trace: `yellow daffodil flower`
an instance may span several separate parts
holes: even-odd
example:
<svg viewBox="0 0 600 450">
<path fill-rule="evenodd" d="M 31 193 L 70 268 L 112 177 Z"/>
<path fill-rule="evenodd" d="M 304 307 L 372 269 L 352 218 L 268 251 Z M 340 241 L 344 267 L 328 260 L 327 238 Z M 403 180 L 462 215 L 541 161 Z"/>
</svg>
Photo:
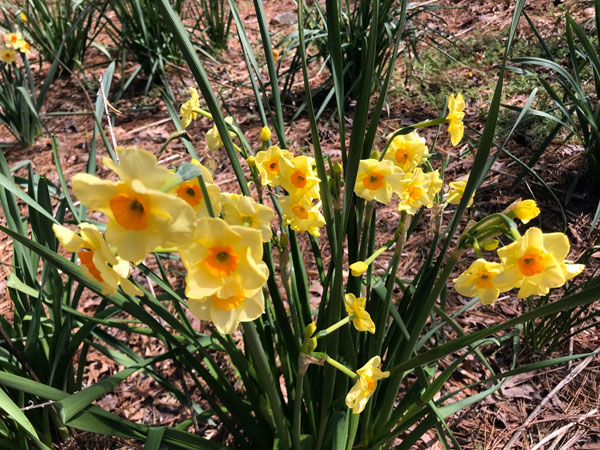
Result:
<svg viewBox="0 0 600 450">
<path fill-rule="evenodd" d="M 521 220 L 525 225 L 531 220 L 539 215 L 540 211 L 535 201 L 530 199 L 521 201 L 514 206 L 512 210 L 512 214 L 517 218 Z"/>
<path fill-rule="evenodd" d="M 18 50 L 20 46 L 23 39 L 21 33 L 17 32 L 12 32 L 14 33 L 8 33 L 4 35 L 4 39 L 6 46 L 13 49 Z"/>
<path fill-rule="evenodd" d="M 281 159 L 279 169 L 280 173 L 279 180 L 279 184 L 295 199 L 315 199 L 320 197 L 318 184 L 320 180 L 316 173 L 316 171 L 313 167 L 315 163 L 312 157 L 302 155 L 289 159 L 285 158 Z"/>
<path fill-rule="evenodd" d="M 69 252 L 78 253 L 78 257 L 81 263 L 81 270 L 87 278 L 101 285 L 103 294 L 116 295 L 119 284 L 124 292 L 130 295 L 142 295 L 142 293 L 133 283 L 128 280 L 129 274 L 129 262 L 113 254 L 101 234 L 94 225 L 81 222 L 78 233 L 58 224 L 52 225 L 55 235 L 63 247 Z"/>
<path fill-rule="evenodd" d="M 411 215 L 415 214 L 422 205 L 430 209 L 433 205 L 434 197 L 442 189 L 442 183 L 437 170 L 432 172 L 424 173 L 421 168 L 416 168 L 414 172 L 405 174 L 402 180 L 401 186 L 398 192 L 401 201 L 398 207 L 398 211 L 405 211 Z"/>
<path fill-rule="evenodd" d="M 148 253 L 158 246 L 171 246 L 181 244 L 191 239 L 195 217 L 194 212 L 187 202 L 174 195 L 161 192 L 160 188 L 173 174 L 167 169 L 156 164 L 156 158 L 150 152 L 132 147 L 127 148 L 120 147 L 116 149 L 120 161 L 118 165 L 108 158 L 103 159 L 104 165 L 115 172 L 120 178 L 119 182 L 104 180 L 89 174 L 76 174 L 72 180 L 74 195 L 88 208 L 102 212 L 108 217 L 106 236 L 107 242 L 118 249 L 120 256 L 135 263 L 142 261 Z"/>
<path fill-rule="evenodd" d="M 455 98 L 454 95 L 450 95 L 448 102 L 449 113 L 445 119 L 449 120 L 448 131 L 450 134 L 452 146 L 456 146 L 461 141 L 464 133 L 464 129 L 463 120 L 465 115 L 464 110 L 465 106 L 465 102 L 462 95 L 458 93 Z"/>
<path fill-rule="evenodd" d="M 408 172 L 421 164 L 428 155 L 426 143 L 425 139 L 419 136 L 415 130 L 409 134 L 396 136 L 392 141 L 384 157 L 385 160 L 390 160 L 399 168 L 404 172 Z"/>
<path fill-rule="evenodd" d="M 187 270 L 186 285 L 186 296 L 191 299 L 202 300 L 212 296 L 215 301 L 219 299 L 248 298 L 253 297 L 264 284 L 268 277 L 268 270 L 266 264 L 262 262 L 263 250 L 261 233 L 257 230 L 241 226 L 229 225 L 221 218 L 201 218 L 197 223 L 192 241 L 179 248 L 182 259 Z"/>
<path fill-rule="evenodd" d="M 198 179 L 194 178 L 179 184 L 172 188 L 169 192 L 184 200 L 194 209 L 197 218 L 204 217 L 209 217 L 209 214 Z M 208 169 L 196 160 L 192 160 L 192 164 L 200 168 L 213 212 L 217 217 L 221 212 L 221 194 L 220 189 L 213 181 L 213 177 Z"/>
<path fill-rule="evenodd" d="M 262 288 L 258 288 L 252 295 L 252 291 L 242 291 L 229 297 L 221 298 L 214 294 L 203 299 L 189 299 L 188 304 L 191 313 L 200 320 L 205 320 L 213 322 L 218 331 L 225 334 L 232 334 L 236 329 L 240 322 L 245 322 L 252 321 L 259 317 L 264 312 L 265 306 Z"/>
<path fill-rule="evenodd" d="M 249 227 L 257 230 L 261 232 L 263 242 L 268 242 L 272 237 L 272 232 L 270 223 L 274 216 L 274 212 L 270 207 L 256 202 L 253 198 L 246 196 L 234 194 L 222 194 L 223 207 L 224 217 L 225 221 L 231 225 L 237 225 Z"/>
<path fill-rule="evenodd" d="M 460 181 L 450 182 L 449 184 L 450 190 L 448 194 L 448 198 L 447 200 L 449 204 L 458 205 L 460 202 L 464 193 L 465 188 L 468 180 L 458 180 Z M 467 204 L 467 207 L 471 207 L 473 203 L 474 193 Z"/>
<path fill-rule="evenodd" d="M 206 134 L 206 139 L 209 151 L 213 151 L 218 149 L 224 146 L 223 141 L 219 133 L 216 124 Z M 233 117 L 226 117 L 225 122 L 230 125 L 234 124 L 233 123 Z M 235 132 L 229 131 L 231 137 L 233 138 L 235 136 Z"/>
<path fill-rule="evenodd" d="M 354 294 L 349 293 L 345 295 L 345 306 L 346 310 L 349 315 L 354 315 L 352 321 L 355 327 L 359 331 L 367 331 L 373 334 L 375 333 L 375 325 L 371 318 L 369 313 L 365 310 L 366 297 L 362 297 L 356 298 Z"/>
<path fill-rule="evenodd" d="M 402 178 L 402 172 L 396 167 L 392 161 L 388 160 L 379 161 L 375 159 L 360 160 L 354 189 L 354 193 L 358 196 L 366 200 L 376 200 L 384 204 L 389 203 L 394 192 L 400 190 Z"/>
<path fill-rule="evenodd" d="M 585 267 L 581 264 L 570 264 L 565 261 L 570 249 L 569 241 L 566 235 L 562 233 L 544 233 L 538 228 L 532 227 L 518 240 L 498 250 L 498 254 L 504 266 L 502 273 L 496 276 L 494 282 L 500 289 L 520 288 L 518 294 L 518 298 L 526 298 L 532 295 L 546 295 L 550 289 L 562 286 L 566 281 L 580 273 Z"/>
<path fill-rule="evenodd" d="M 21 40 L 19 43 L 19 50 L 27 55 L 31 54 L 30 53 L 30 44 L 24 40 Z"/>
<path fill-rule="evenodd" d="M 455 287 L 456 291 L 460 294 L 467 297 L 479 297 L 483 305 L 487 305 L 493 303 L 498 297 L 499 293 L 509 291 L 510 287 L 503 286 L 501 290 L 494 282 L 495 277 L 502 272 L 502 265 L 494 262 L 489 262 L 484 259 L 476 259 L 471 266 L 458 277 L 454 279 Z"/>
<path fill-rule="evenodd" d="M 369 266 L 366 262 L 362 261 L 357 261 L 349 266 L 351 272 L 354 277 L 358 277 L 360 276 L 367 271 Z"/>
<path fill-rule="evenodd" d="M 306 199 L 301 198 L 297 200 L 289 196 L 279 198 L 279 203 L 281 207 L 285 223 L 290 226 L 294 231 L 303 232 L 307 231 L 312 235 L 316 237 L 320 236 L 319 228 L 325 224 L 324 218 L 319 210 L 317 205 Z"/>
<path fill-rule="evenodd" d="M 280 165 L 281 166 L 280 162 L 282 158 L 289 160 L 293 159 L 293 154 L 287 150 L 283 150 L 276 146 L 271 146 L 265 151 L 259 151 L 256 155 L 255 159 L 256 167 L 258 168 L 261 178 L 262 185 L 279 186 Z"/>
<path fill-rule="evenodd" d="M 13 49 L 4 48 L 0 50 L 0 59 L 4 62 L 8 64 L 12 64 L 15 61 L 16 57 L 16 53 Z"/>
<path fill-rule="evenodd" d="M 193 110 L 200 108 L 199 101 L 199 96 L 197 91 L 195 88 L 189 87 L 190 94 L 190 98 L 186 102 L 182 104 L 180 108 L 181 124 L 184 129 L 190 125 L 192 121 L 196 119 L 198 113 Z"/>
<path fill-rule="evenodd" d="M 388 370 L 384 372 L 380 370 L 381 360 L 380 356 L 375 356 L 368 361 L 362 368 L 357 371 L 358 378 L 355 384 L 348 393 L 345 400 L 348 408 L 352 409 L 352 414 L 360 414 L 364 409 L 369 399 L 375 391 L 378 380 L 389 377 L 390 373 Z"/>
</svg>

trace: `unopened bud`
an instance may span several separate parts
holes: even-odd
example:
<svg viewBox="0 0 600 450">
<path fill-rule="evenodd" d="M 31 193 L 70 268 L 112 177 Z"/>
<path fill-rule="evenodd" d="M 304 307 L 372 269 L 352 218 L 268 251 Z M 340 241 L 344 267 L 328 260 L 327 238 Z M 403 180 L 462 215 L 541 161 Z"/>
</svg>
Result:
<svg viewBox="0 0 600 450">
<path fill-rule="evenodd" d="M 260 138 L 261 136 L 261 141 L 266 142 L 271 138 L 271 132 L 268 126 L 264 126 L 261 131 Z"/>
<path fill-rule="evenodd" d="M 343 169 L 341 164 L 338 162 L 334 162 L 333 167 L 333 169 L 334 173 L 341 174 Z"/>
<path fill-rule="evenodd" d="M 363 261 L 358 261 L 349 266 L 351 272 L 354 277 L 358 277 L 360 276 L 365 272 L 366 272 L 368 268 L 368 264 L 367 264 Z"/>
<path fill-rule="evenodd" d="M 521 220 L 525 224 L 540 214 L 540 211 L 535 201 L 530 199 L 521 201 L 515 205 L 512 211 L 515 217 Z"/>
<path fill-rule="evenodd" d="M 253 167 L 257 166 L 256 165 L 255 159 L 254 156 L 249 156 L 246 161 L 247 161 L 248 166 Z"/>
<path fill-rule="evenodd" d="M 379 159 L 379 151 L 377 149 L 373 149 L 373 150 L 370 155 L 370 158 L 375 159 Z"/>
<path fill-rule="evenodd" d="M 486 242 L 483 243 L 482 246 L 486 251 L 491 251 L 495 250 L 498 246 L 499 244 L 499 240 L 496 239 Z"/>
<path fill-rule="evenodd" d="M 279 240 L 279 246 L 282 248 L 287 248 L 289 241 L 288 235 L 286 233 L 282 233 Z"/>
<path fill-rule="evenodd" d="M 314 321 L 305 327 L 304 332 L 304 339 L 306 340 L 312 336 L 316 330 L 316 324 Z"/>
</svg>

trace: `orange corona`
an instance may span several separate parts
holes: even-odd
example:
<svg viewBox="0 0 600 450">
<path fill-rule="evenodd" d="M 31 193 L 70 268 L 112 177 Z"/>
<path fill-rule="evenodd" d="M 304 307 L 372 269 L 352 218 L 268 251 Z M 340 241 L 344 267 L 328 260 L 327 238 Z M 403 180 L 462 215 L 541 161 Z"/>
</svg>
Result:
<svg viewBox="0 0 600 450">
<path fill-rule="evenodd" d="M 145 230 L 148 225 L 148 209 L 144 201 L 140 196 L 122 193 L 116 195 L 110 200 L 109 205 L 112 212 L 117 223 L 126 229 L 139 231 L 140 230 Z"/>
</svg>

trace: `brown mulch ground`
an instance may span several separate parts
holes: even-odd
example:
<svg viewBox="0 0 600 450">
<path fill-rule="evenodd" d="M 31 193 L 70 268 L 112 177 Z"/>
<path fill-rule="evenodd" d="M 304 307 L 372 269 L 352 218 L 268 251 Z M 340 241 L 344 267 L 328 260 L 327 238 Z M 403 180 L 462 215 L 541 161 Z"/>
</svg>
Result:
<svg viewBox="0 0 600 450">
<path fill-rule="evenodd" d="M 586 449 L 600 448 L 599 377 L 600 359 L 596 358 L 542 408 L 530 425 L 522 426 L 529 414 L 577 365 L 563 366 L 514 377 L 501 390 L 478 405 L 468 408 L 450 419 L 449 424 L 464 449 L 501 449 L 517 431 L 525 431 L 514 448 L 531 448 L 530 442 L 539 442 L 553 433 L 557 434 L 540 448 L 564 448 L 570 439 L 574 448 Z M 175 425 L 190 418 L 190 413 L 151 380 L 138 374 L 98 401 L 98 405 L 137 422 L 155 425 Z M 502 210 L 517 197 L 527 198 L 534 195 L 543 211 L 546 231 L 559 229 L 561 219 L 556 203 L 537 180 L 527 176 L 512 186 L 520 171 L 514 160 L 501 155 L 474 199 L 478 210 L 471 213 L 476 216 Z M 125 112 L 115 119 L 115 134 L 119 145 L 134 145 L 156 151 L 174 129 L 159 96 L 143 98 L 130 95 L 114 106 Z M 514 2 L 505 0 L 440 0 L 441 4 L 458 8 L 441 11 L 449 30 L 465 39 L 475 32 L 498 34 L 510 24 Z M 243 82 L 248 75 L 237 42 L 232 38 L 223 57 L 224 65 L 211 67 L 223 78 L 216 77 L 214 86 L 228 102 L 231 112 L 251 143 L 259 142 L 260 124 L 248 90 L 230 87 L 232 81 Z M 93 122 L 87 116 L 60 116 L 46 119 L 44 124 L 60 141 L 60 157 L 67 179 L 84 170 L 89 151 Z M 576 259 L 598 236 L 598 229 L 588 235 L 598 197 L 597 190 L 584 189 L 590 182 L 584 177 L 566 211 L 569 222 L 568 233 L 572 246 L 571 258 Z M 535 168 L 556 193 L 563 196 L 583 162 L 580 146 L 569 145 L 546 152 Z M 564 9 L 572 6 L 576 20 L 590 17 L 594 12 L 575 3 L 547 0 L 528 5 L 527 10 L 537 27 L 548 35 L 561 34 L 564 27 Z M 90 111 L 92 107 L 78 84 L 70 78 L 56 81 L 46 103 L 46 111 Z M 44 136 L 30 149 L 9 148 L 4 151 L 10 166 L 27 159 L 31 161 L 35 171 L 57 182 L 49 138 Z M 521 304 L 507 296 L 493 306 L 477 306 L 461 323 L 467 332 L 513 317 L 521 312 Z M 435 116 L 434 106 L 413 104 L 408 100 L 390 99 L 391 111 L 381 124 L 382 134 L 403 124 Z M 404 247 L 406 255 L 400 268 L 402 275 L 411 275 L 421 263 L 429 237 L 427 217 Z M 473 156 L 455 157 L 469 148 L 466 143 L 453 149 L 443 135 L 438 144 L 438 152 L 454 156 L 447 172 L 450 178 L 466 177 Z M 570 345 L 551 355 L 533 355 L 540 360 L 552 356 L 593 351 L 600 345 L 600 335 L 595 327 L 575 337 Z M 134 443 L 82 433 L 65 448 L 110 449 L 139 447 Z M 93 383 L 119 370 L 118 364 L 91 350 L 85 371 L 87 383 Z M 284 33 L 294 28 L 280 16 L 295 9 L 292 0 L 265 3 L 266 13 L 272 29 Z M 215 180 L 222 190 L 235 190 L 236 183 L 223 151 L 208 155 L 208 164 L 216 167 Z M 474 360 L 466 364 L 448 383 L 447 392 L 459 389 L 489 374 Z M 286 135 L 296 152 L 311 146 L 308 120 L 302 116 L 286 128 Z M 145 357 L 165 351 L 155 339 L 136 336 L 133 343 L 130 336 L 117 332 L 116 337 L 126 339 Z M 392 206 L 378 209 L 379 240 L 387 240 L 386 233 L 393 233 L 398 217 Z M 323 150 L 338 159 L 340 144 L 335 124 L 320 126 Z M 469 101 L 466 122 L 476 130 L 482 130 L 486 98 L 484 94 L 483 101 Z M 241 2 L 241 14 L 253 41 L 258 41 L 258 27 L 250 2 Z M 189 128 L 197 150 L 204 152 L 204 133 L 213 125 L 201 118 Z M 162 161 L 177 165 L 188 157 L 182 144 L 174 143 L 161 156 Z M 513 139 L 506 148 L 525 161 L 534 151 L 525 139 Z M 194 84 L 191 74 L 183 72 L 184 83 L 175 80 L 172 89 L 182 99 L 187 95 L 186 86 Z M 417 448 L 443 448 L 433 430 L 423 437 Z M 100 300 L 89 294 L 81 303 L 81 311 L 91 315 Z M 0 235 L 0 260 L 10 264 L 10 241 Z M 488 355 L 499 367 L 508 368 L 510 354 Z M 464 299 L 449 292 L 449 310 L 458 310 L 464 303 Z M 6 286 L 7 265 L 0 273 L 0 298 L 7 298 Z M 462 67 L 444 76 L 465 78 L 474 68 Z M 522 22 L 518 34 L 519 39 L 532 40 L 531 32 Z M 12 315 L 10 301 L 0 301 L 0 313 L 7 317 Z M 164 366 L 164 375 L 181 383 L 174 367 Z M 477 67 L 478 77 L 496 73 L 491 62 L 490 67 Z M 523 350 L 517 359 L 517 366 L 531 362 L 529 353 Z M 203 429 L 204 437 L 224 439 L 220 431 Z M 313 83 L 318 83 L 325 75 L 314 70 L 311 74 Z M 505 99 L 508 104 L 522 104 L 526 98 Z M 9 141 L 11 135 L 0 129 L 0 141 Z M 102 144 L 99 140 L 97 163 L 101 168 Z M 384 269 L 387 262 L 384 255 L 375 266 Z M 589 271 L 598 267 L 599 254 L 592 261 Z M 295 104 L 286 108 L 288 117 L 295 113 Z M 93 62 L 103 61 L 100 54 L 91 54 Z M 433 140 L 433 131 L 426 131 L 428 142 Z M 466 389 L 465 396 L 477 393 L 476 389 Z M 309 276 L 315 280 L 315 271 L 308 267 Z M 309 252 L 307 241 L 303 239 L 300 244 Z M 196 393 L 193 399 L 202 405 L 202 399 Z M 101 67 L 93 72 L 96 78 L 102 73 Z"/>
</svg>

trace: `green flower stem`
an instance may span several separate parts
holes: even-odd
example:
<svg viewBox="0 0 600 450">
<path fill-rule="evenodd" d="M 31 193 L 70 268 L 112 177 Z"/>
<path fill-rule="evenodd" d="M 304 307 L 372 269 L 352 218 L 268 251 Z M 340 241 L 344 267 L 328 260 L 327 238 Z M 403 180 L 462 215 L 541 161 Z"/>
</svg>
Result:
<svg viewBox="0 0 600 450">
<path fill-rule="evenodd" d="M 467 230 L 466 233 L 473 235 L 476 230 L 483 226 L 488 222 L 493 220 L 496 222 L 485 226 L 492 225 L 496 225 L 499 223 L 494 219 L 499 219 L 509 228 L 516 228 L 516 225 L 512 219 L 506 215 L 502 213 L 494 213 L 482 219 Z"/>
<path fill-rule="evenodd" d="M 296 386 L 294 394 L 294 403 L 293 420 L 292 429 L 293 443 L 294 449 L 301 449 L 301 442 L 300 438 L 301 434 L 302 402 L 302 396 L 305 372 L 303 371 L 299 371 L 296 381 Z"/>
<path fill-rule="evenodd" d="M 159 150 L 156 155 L 157 157 L 161 155 L 166 149 L 170 142 L 171 142 L 176 139 L 180 138 L 184 138 L 189 139 L 189 135 L 188 134 L 185 130 L 180 130 L 182 131 L 177 131 L 171 134 L 164 143 Z"/>
<path fill-rule="evenodd" d="M 176 252 L 178 251 L 177 247 L 162 247 L 158 246 L 160 247 L 155 247 L 152 252 L 155 253 L 171 253 Z M 112 246 L 111 249 L 112 251 Z"/>
<path fill-rule="evenodd" d="M 394 236 L 397 241 L 396 248 L 391 263 L 392 268 L 388 276 L 386 284 L 386 296 L 383 308 L 378 314 L 377 317 L 376 330 L 380 330 L 376 334 L 376 338 L 374 347 L 371 352 L 371 354 L 380 354 L 381 349 L 386 333 L 383 331 L 389 314 L 389 310 L 391 303 L 393 288 L 396 278 L 396 273 L 401 255 L 404 246 L 406 235 L 406 230 L 410 221 L 406 212 L 402 210 L 400 222 Z M 374 255 L 378 253 L 375 251 Z"/>
<path fill-rule="evenodd" d="M 198 113 L 204 117 L 211 119 L 209 120 L 214 120 L 212 114 L 211 114 L 207 111 L 204 110 L 200 108 L 192 108 L 192 112 Z"/>
<path fill-rule="evenodd" d="M 375 202 L 376 201 L 372 200 L 367 202 L 365 210 L 364 220 L 363 225 L 363 233 L 361 238 L 360 247 L 358 255 L 359 260 L 364 260 L 367 250 L 367 246 L 370 226 L 371 226 L 371 220 L 373 216 L 373 211 L 375 206 Z"/>
<path fill-rule="evenodd" d="M 342 372 L 353 380 L 359 378 L 358 374 L 353 371 L 349 368 L 344 365 L 331 357 L 325 353 L 319 352 L 311 352 L 310 356 L 321 360 L 325 359 L 325 362 Z"/>
<path fill-rule="evenodd" d="M 454 199 L 459 198 L 459 200 L 462 196 L 460 193 L 456 192 L 455 193 L 449 196 L 446 201 L 444 205 L 445 206 L 449 204 L 453 204 L 451 203 Z"/>
<path fill-rule="evenodd" d="M 380 255 L 391 247 L 396 241 L 396 239 L 392 240 L 391 240 L 372 254 L 365 262 L 368 266 L 369 265 Z"/>
<path fill-rule="evenodd" d="M 479 242 L 475 239 L 472 245 L 477 257 L 479 258 L 483 258 L 483 255 L 481 249 L 479 245 Z M 441 308 L 444 310 L 445 310 L 445 308 Z"/>
<path fill-rule="evenodd" d="M 404 127 L 396 131 L 390 135 L 384 148 L 381 153 L 379 160 L 382 160 L 386 153 L 394 138 L 399 135 L 403 135 L 408 134 L 417 129 L 432 126 L 444 124 L 449 123 L 449 120 L 445 118 L 438 118 L 434 119 L 425 121 L 412 125 Z"/>
<path fill-rule="evenodd" d="M 280 397 L 275 387 L 276 383 L 268 366 L 268 362 L 257 332 L 252 322 L 243 322 L 242 325 L 248 348 L 255 362 L 258 375 L 258 380 L 262 382 L 263 386 L 272 409 L 276 428 L 280 439 L 280 445 L 283 450 L 290 450 L 290 438 L 282 406 Z"/>
<path fill-rule="evenodd" d="M 350 322 L 355 317 L 354 313 L 347 316 L 336 323 L 327 328 L 316 333 L 313 337 L 317 339 L 318 339 L 325 336 L 329 334 Z"/>
<path fill-rule="evenodd" d="M 200 174 L 197 178 L 200 186 L 203 197 L 209 216 L 214 218 L 215 216 L 214 210 L 212 206 L 210 198 L 204 180 L 203 176 Z"/>
</svg>

